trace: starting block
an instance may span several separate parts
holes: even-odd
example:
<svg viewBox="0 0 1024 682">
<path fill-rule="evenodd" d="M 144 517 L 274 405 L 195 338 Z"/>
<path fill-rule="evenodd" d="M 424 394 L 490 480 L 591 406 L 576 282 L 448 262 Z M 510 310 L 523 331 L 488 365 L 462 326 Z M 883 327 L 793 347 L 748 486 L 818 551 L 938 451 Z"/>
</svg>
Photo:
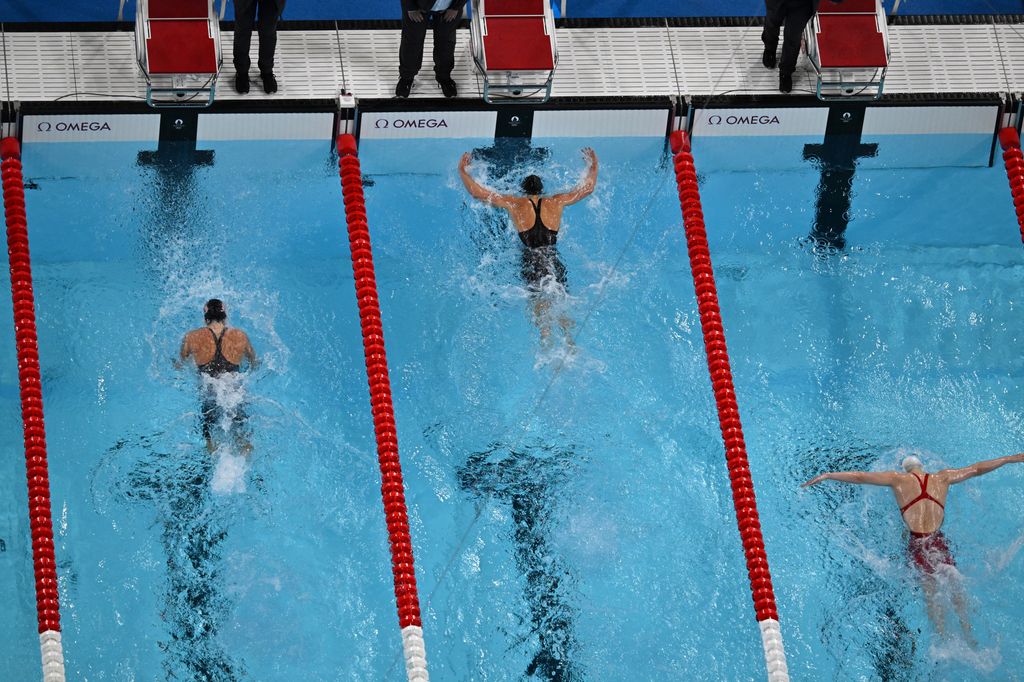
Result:
<svg viewBox="0 0 1024 682">
<path fill-rule="evenodd" d="M 500 101 L 544 102 L 550 97 L 554 72 L 558 60 L 553 12 L 547 0 L 471 0 L 471 47 L 474 60 L 484 80 L 483 99 L 489 103 Z"/>
<path fill-rule="evenodd" d="M 817 74 L 817 97 L 826 101 L 839 99 L 870 100 L 881 97 L 890 56 L 886 16 L 880 0 L 844 0 L 840 2 L 821 0 L 817 13 L 806 28 L 805 41 L 808 56 Z"/>
<path fill-rule="evenodd" d="M 147 103 L 154 107 L 204 107 L 213 104 L 216 84 L 222 63 L 222 57 L 218 19 L 211 0 L 137 0 L 135 35 L 137 61 L 147 81 Z"/>
</svg>

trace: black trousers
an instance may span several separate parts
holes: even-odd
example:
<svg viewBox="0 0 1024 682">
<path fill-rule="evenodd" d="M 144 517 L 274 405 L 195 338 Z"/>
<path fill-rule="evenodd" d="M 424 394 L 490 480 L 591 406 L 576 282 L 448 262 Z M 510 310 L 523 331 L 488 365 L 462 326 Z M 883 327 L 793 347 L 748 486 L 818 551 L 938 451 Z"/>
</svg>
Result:
<svg viewBox="0 0 1024 682">
<path fill-rule="evenodd" d="M 779 44 L 780 28 L 785 27 L 782 51 L 779 61 L 779 74 L 792 74 L 795 70 L 800 48 L 801 38 L 804 28 L 815 12 L 813 0 L 766 0 L 766 15 L 762 38 L 766 48 L 775 51 Z"/>
<path fill-rule="evenodd" d="M 459 24 L 459 18 L 447 23 L 443 18 L 444 12 L 424 12 L 424 22 L 413 22 L 405 11 L 402 18 L 402 29 L 399 56 L 399 69 L 400 79 L 413 78 L 419 71 L 422 65 L 424 41 L 428 26 L 432 26 L 434 43 L 433 54 L 435 77 L 440 78 L 449 78 L 454 68 L 456 40 L 456 31 Z"/>
<path fill-rule="evenodd" d="M 259 40 L 258 66 L 261 73 L 273 71 L 276 42 L 276 29 L 284 3 L 277 0 L 234 0 L 235 8 L 235 27 L 233 45 L 233 60 L 236 72 L 247 72 L 251 64 L 249 52 L 254 25 L 258 28 Z"/>
</svg>

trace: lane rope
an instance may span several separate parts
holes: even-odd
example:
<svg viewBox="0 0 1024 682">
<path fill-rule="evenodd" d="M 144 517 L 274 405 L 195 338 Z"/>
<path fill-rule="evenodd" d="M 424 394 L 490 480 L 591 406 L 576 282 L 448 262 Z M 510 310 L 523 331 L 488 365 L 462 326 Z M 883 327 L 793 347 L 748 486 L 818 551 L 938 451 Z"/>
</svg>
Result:
<svg viewBox="0 0 1024 682">
<path fill-rule="evenodd" d="M 32 544 L 41 659 L 44 682 L 64 682 L 65 675 L 60 626 L 58 588 L 52 526 L 43 408 L 34 304 L 20 144 L 14 136 L 0 140 L 0 171 L 3 187 L 20 392 L 28 489 L 28 503 Z"/>
<path fill-rule="evenodd" d="M 413 682 L 428 682 L 426 656 L 403 483 L 382 325 L 362 183 L 362 175 L 354 136 L 346 134 L 337 136 L 336 144 L 339 155 L 339 169 L 344 199 L 356 293 L 363 339 L 366 366 L 379 463 L 382 477 L 382 493 L 391 551 L 395 593 L 408 681 Z"/>
<path fill-rule="evenodd" d="M 1017 218 L 1021 233 L 1024 242 L 1024 153 L 1022 153 L 1020 136 L 1014 127 L 1005 127 L 1000 130 L 998 135 L 1003 154 L 1002 154 Z"/>
<path fill-rule="evenodd" d="M 729 362 L 698 187 L 696 172 L 688 135 L 681 130 L 671 133 L 670 141 L 684 222 L 684 227 L 708 364 L 725 451 L 737 520 L 747 565 L 756 616 L 760 629 L 769 682 L 787 682 L 789 678 L 774 593 L 760 526 L 755 497 Z"/>
</svg>

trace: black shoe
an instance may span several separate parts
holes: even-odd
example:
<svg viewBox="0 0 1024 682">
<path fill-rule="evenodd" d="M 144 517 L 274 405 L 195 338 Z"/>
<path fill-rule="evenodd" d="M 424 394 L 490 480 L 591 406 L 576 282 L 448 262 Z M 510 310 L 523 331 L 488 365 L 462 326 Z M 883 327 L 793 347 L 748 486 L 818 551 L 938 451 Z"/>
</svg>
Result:
<svg viewBox="0 0 1024 682">
<path fill-rule="evenodd" d="M 437 81 L 441 88 L 444 97 L 449 98 L 456 97 L 458 93 L 456 83 L 449 77 L 440 78 L 440 76 Z"/>
<path fill-rule="evenodd" d="M 779 90 L 784 93 L 788 93 L 791 92 L 793 85 L 792 74 L 780 74 L 779 83 Z"/>
<path fill-rule="evenodd" d="M 245 94 L 249 92 L 250 88 L 250 84 L 248 74 L 247 72 L 237 72 L 235 80 L 235 89 L 240 94 Z"/>
<path fill-rule="evenodd" d="M 775 49 L 766 47 L 763 54 L 762 62 L 765 67 L 769 69 L 774 69 L 777 63 Z"/>
<path fill-rule="evenodd" d="M 269 72 L 261 72 L 261 78 L 263 82 L 263 89 L 268 94 L 272 94 L 278 91 L 278 85 L 275 77 L 273 73 L 268 71 Z"/>
<path fill-rule="evenodd" d="M 413 78 L 400 78 L 396 86 L 395 93 L 396 97 L 401 98 L 408 98 L 410 94 L 413 82 Z"/>
</svg>

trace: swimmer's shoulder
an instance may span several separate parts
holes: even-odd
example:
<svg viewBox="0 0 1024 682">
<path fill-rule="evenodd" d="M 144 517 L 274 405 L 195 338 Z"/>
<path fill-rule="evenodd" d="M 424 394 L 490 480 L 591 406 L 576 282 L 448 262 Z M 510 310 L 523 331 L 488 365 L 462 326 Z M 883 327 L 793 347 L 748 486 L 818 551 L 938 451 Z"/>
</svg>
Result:
<svg viewBox="0 0 1024 682">
<path fill-rule="evenodd" d="M 228 327 L 225 331 L 225 340 L 226 340 L 232 343 L 244 344 L 248 344 L 249 340 L 247 334 L 241 329 L 233 327 Z"/>
</svg>

